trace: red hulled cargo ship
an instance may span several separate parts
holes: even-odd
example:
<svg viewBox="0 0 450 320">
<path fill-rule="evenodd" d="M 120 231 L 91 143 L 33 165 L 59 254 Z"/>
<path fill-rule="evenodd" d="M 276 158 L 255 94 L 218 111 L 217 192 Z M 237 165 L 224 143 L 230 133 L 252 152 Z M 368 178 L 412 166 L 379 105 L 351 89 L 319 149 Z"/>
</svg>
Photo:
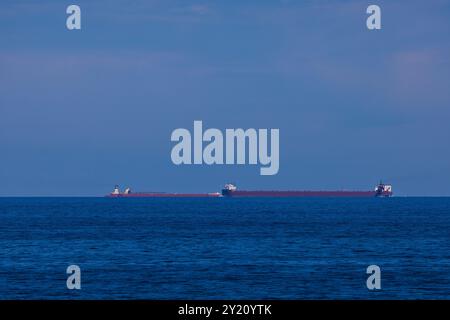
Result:
<svg viewBox="0 0 450 320">
<path fill-rule="evenodd" d="M 119 187 L 115 187 L 114 191 L 107 195 L 106 197 L 119 198 L 140 198 L 144 197 L 165 198 L 183 198 L 228 197 L 388 197 L 392 196 L 392 186 L 384 183 L 380 182 L 373 191 L 348 191 L 344 190 L 328 191 L 310 191 L 306 190 L 302 191 L 264 191 L 237 190 L 236 185 L 229 183 L 224 186 L 221 193 L 217 192 L 213 193 L 176 193 L 154 192 L 131 192 L 130 188 L 126 188 L 124 192 L 120 192 Z"/>
<path fill-rule="evenodd" d="M 116 185 L 114 189 L 110 194 L 106 195 L 106 197 L 119 198 L 140 198 L 144 197 L 149 198 L 153 197 L 154 198 L 197 198 L 214 197 L 218 197 L 223 196 L 219 192 L 211 193 L 177 193 L 155 192 L 132 192 L 130 188 L 126 188 L 124 192 L 120 192 L 119 186 Z"/>
<path fill-rule="evenodd" d="M 392 196 L 392 186 L 380 182 L 373 191 L 348 191 L 344 190 L 328 191 L 311 191 L 307 190 L 301 191 L 266 191 L 260 190 L 255 191 L 237 190 L 237 187 L 233 184 L 226 184 L 222 192 L 222 196 L 233 197 L 388 197 Z"/>
</svg>

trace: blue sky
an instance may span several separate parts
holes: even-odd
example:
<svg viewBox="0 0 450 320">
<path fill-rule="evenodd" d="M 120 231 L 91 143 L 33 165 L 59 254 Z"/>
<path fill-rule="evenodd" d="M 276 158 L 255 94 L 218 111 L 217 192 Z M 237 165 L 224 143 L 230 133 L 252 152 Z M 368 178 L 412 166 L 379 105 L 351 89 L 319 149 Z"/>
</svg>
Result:
<svg viewBox="0 0 450 320">
<path fill-rule="evenodd" d="M 0 2 L 0 195 L 104 195 L 117 183 L 141 190 L 190 191 L 217 191 L 226 181 L 236 181 L 241 188 L 280 189 L 371 189 L 380 178 L 391 182 L 397 195 L 450 195 L 450 1 L 99 1 L 7 1 Z M 172 130 L 183 127 L 192 130 L 193 120 L 202 120 L 206 128 L 280 128 L 280 170 L 276 176 L 259 176 L 259 166 L 174 166 L 170 158 Z M 65 26 L 67 5 L 74 3 L 82 9 L 82 31 L 68 31 Z M 382 31 L 369 31 L 366 27 L 366 7 L 376 3 L 382 8 Z"/>
</svg>

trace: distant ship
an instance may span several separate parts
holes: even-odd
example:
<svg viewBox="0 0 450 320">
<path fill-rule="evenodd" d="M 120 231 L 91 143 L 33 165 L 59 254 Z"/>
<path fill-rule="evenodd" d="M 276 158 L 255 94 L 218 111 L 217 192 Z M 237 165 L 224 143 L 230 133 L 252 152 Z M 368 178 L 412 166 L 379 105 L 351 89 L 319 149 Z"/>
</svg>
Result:
<svg viewBox="0 0 450 320">
<path fill-rule="evenodd" d="M 257 191 L 237 190 L 237 187 L 233 184 L 226 184 L 222 191 L 222 196 L 231 197 L 388 197 L 392 196 L 392 186 L 384 183 L 380 182 L 373 191 L 348 191 L 344 190 L 328 191 L 311 191 L 307 190 L 301 191 L 265 191 L 261 190 Z"/>
<path fill-rule="evenodd" d="M 155 192 L 132 192 L 130 188 L 126 188 L 124 192 L 121 192 L 117 184 L 114 189 L 110 194 L 106 195 L 106 197 L 117 198 L 144 198 L 142 197 L 149 198 L 201 198 L 210 197 L 218 197 L 223 196 L 219 192 L 211 193 L 177 193 Z"/>
<path fill-rule="evenodd" d="M 124 192 L 120 191 L 119 186 L 116 185 L 113 191 L 105 197 L 118 198 L 140 198 L 144 197 L 149 198 L 188 198 L 233 197 L 391 197 L 393 194 L 391 185 L 380 182 L 373 191 L 348 191 L 344 190 L 328 191 L 310 191 L 306 190 L 302 191 L 268 191 L 258 190 L 254 191 L 246 190 L 238 190 L 235 184 L 228 183 L 224 187 L 221 192 L 209 193 L 176 193 L 154 192 L 132 192 L 130 188 L 126 188 Z"/>
</svg>

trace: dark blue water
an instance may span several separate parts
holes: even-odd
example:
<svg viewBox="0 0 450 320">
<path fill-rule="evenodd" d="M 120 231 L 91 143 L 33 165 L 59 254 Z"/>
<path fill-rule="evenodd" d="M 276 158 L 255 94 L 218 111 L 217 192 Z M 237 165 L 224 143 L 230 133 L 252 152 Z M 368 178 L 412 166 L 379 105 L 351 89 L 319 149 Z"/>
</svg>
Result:
<svg viewBox="0 0 450 320">
<path fill-rule="evenodd" d="M 330 199 L 117 199 L 95 198 L 0 198 L 0 299 L 47 299 L 51 298 L 92 299 L 331 299 L 338 298 L 351 299 L 433 299 L 450 298 L 450 198 Z M 366 267 L 373 264 L 380 266 L 382 290 L 370 292 L 366 286 Z M 66 285 L 66 267 L 74 263 L 81 268 L 81 290 L 67 290 Z"/>
</svg>

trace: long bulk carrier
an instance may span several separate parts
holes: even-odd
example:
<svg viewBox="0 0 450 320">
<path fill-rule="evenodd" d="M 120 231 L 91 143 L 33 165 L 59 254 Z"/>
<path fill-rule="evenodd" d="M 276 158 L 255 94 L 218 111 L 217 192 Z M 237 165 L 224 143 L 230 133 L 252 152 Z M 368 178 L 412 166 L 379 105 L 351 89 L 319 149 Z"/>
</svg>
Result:
<svg viewBox="0 0 450 320">
<path fill-rule="evenodd" d="M 177 193 L 155 192 L 132 192 L 130 188 L 126 188 L 124 192 L 120 192 L 119 186 L 117 184 L 114 189 L 110 194 L 106 195 L 106 197 L 119 198 L 140 198 L 144 197 L 149 198 L 194 198 L 217 197 L 219 197 L 222 195 L 218 192 L 212 193 Z"/>
<path fill-rule="evenodd" d="M 188 198 L 233 197 L 392 197 L 392 186 L 384 183 L 380 182 L 373 191 L 348 191 L 344 190 L 328 191 L 311 191 L 307 190 L 301 191 L 269 191 L 257 190 L 253 191 L 247 190 L 238 190 L 236 185 L 229 183 L 225 185 L 221 192 L 209 193 L 176 193 L 154 192 L 132 192 L 130 188 L 126 188 L 124 192 L 120 192 L 119 187 L 115 187 L 113 192 L 112 192 L 105 197 L 118 198 L 140 198 L 144 197 L 157 198 Z"/>
<path fill-rule="evenodd" d="M 222 196 L 235 197 L 388 197 L 392 196 L 392 186 L 380 182 L 373 191 L 348 191 L 344 190 L 328 191 L 311 191 L 307 190 L 301 191 L 265 191 L 261 190 L 257 191 L 237 190 L 237 187 L 233 184 L 226 184 L 222 192 Z"/>
</svg>

